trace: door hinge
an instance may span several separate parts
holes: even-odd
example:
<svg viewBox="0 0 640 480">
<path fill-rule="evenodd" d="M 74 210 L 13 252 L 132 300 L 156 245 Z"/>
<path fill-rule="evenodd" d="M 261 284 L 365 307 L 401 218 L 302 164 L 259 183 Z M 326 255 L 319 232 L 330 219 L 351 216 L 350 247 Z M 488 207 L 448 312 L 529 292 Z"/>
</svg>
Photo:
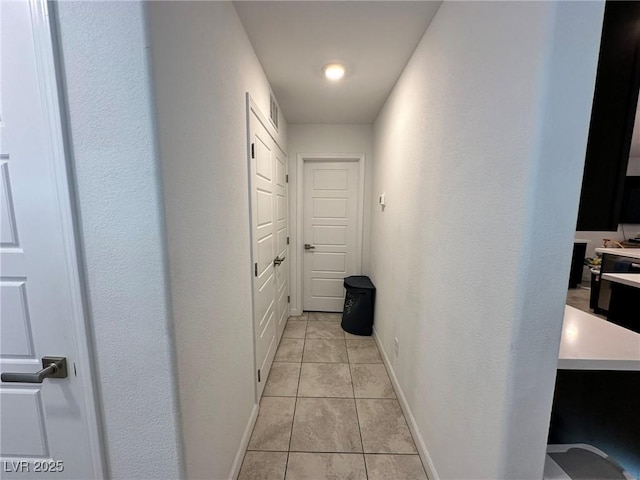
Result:
<svg viewBox="0 0 640 480">
<path fill-rule="evenodd" d="M 258 381 L 260 384 L 261 380 L 261 371 L 262 370 L 258 369 Z"/>
<path fill-rule="evenodd" d="M 290 239 L 288 236 L 286 239 L 286 244 L 289 245 L 290 243 Z"/>
<path fill-rule="evenodd" d="M 251 158 L 254 159 L 255 157 L 255 145 L 253 142 L 251 145 Z"/>
<path fill-rule="evenodd" d="M 287 302 L 290 303 L 290 296 L 287 297 Z"/>
<path fill-rule="evenodd" d="M 287 173 L 285 176 L 286 183 L 290 182 L 289 181 L 289 176 Z"/>
<path fill-rule="evenodd" d="M 254 263 L 254 276 L 257 277 L 258 275 L 258 264 L 256 263 Z"/>
</svg>

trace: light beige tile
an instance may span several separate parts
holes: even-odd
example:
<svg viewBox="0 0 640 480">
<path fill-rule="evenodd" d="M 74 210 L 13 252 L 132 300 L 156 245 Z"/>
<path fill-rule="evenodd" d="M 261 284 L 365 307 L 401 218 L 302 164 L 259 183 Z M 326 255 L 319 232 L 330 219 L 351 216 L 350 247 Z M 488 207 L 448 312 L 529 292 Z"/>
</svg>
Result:
<svg viewBox="0 0 640 480">
<path fill-rule="evenodd" d="M 318 323 L 309 322 L 306 333 L 306 338 L 323 339 L 345 339 L 345 333 L 342 329 L 339 323 L 333 322 L 316 322 Z"/>
<path fill-rule="evenodd" d="M 286 475 L 286 480 L 367 480 L 363 454 L 310 453 L 304 453 L 290 452 L 289 457 Z"/>
<path fill-rule="evenodd" d="M 345 340 L 321 339 L 306 339 L 304 346 L 304 351 L 303 362 L 337 363 L 347 363 L 348 359 Z"/>
<path fill-rule="evenodd" d="M 393 388 L 386 370 L 384 364 L 350 364 L 354 391 L 356 398 L 396 398 Z"/>
<path fill-rule="evenodd" d="M 427 477 L 418 455 L 375 455 L 367 454 L 365 456 L 368 475 L 368 480 L 427 480 Z"/>
<path fill-rule="evenodd" d="M 383 399 L 356 399 L 359 423 L 365 453 L 384 453 L 415 454 L 417 451 L 400 406 L 397 400 Z"/>
<path fill-rule="evenodd" d="M 247 451 L 239 475 L 238 480 L 265 480 L 284 479 L 285 471 L 287 464 L 287 452 L 267 452 Z"/>
<path fill-rule="evenodd" d="M 303 363 L 300 378 L 300 383 L 298 393 L 298 397 L 339 397 L 343 398 L 348 397 L 353 398 L 353 390 L 349 365 L 345 363 Z"/>
<path fill-rule="evenodd" d="M 295 397 L 297 393 L 301 363 L 273 362 L 262 396 L 267 396 L 286 397 L 290 396 Z"/>
<path fill-rule="evenodd" d="M 309 312 L 309 322 L 341 322 L 342 318 L 342 313 L 315 312 Z"/>
<path fill-rule="evenodd" d="M 360 339 L 358 340 L 372 339 L 372 336 L 368 335 L 355 335 L 345 331 L 344 334 L 346 339 Z"/>
<path fill-rule="evenodd" d="M 249 443 L 248 450 L 279 451 L 288 451 L 296 399 L 294 398 L 272 397 L 263 397 L 260 402 L 260 411 Z"/>
<path fill-rule="evenodd" d="M 375 342 L 372 338 L 364 339 L 350 339 L 352 338 L 346 340 L 347 349 L 350 363 L 382 363 L 382 359 L 378 350 L 378 348 Z"/>
<path fill-rule="evenodd" d="M 306 334 L 307 326 L 307 321 L 288 321 L 282 336 L 284 338 L 293 338 L 304 339 Z"/>
<path fill-rule="evenodd" d="M 298 398 L 296 408 L 291 441 L 291 451 L 306 452 L 324 452 L 343 453 L 362 452 L 362 446 L 358 426 L 354 399 L 324 398 Z"/>
<path fill-rule="evenodd" d="M 303 312 L 301 315 L 297 316 L 290 316 L 289 319 L 306 320 L 304 321 L 308 320 L 309 316 L 309 313 L 307 312 Z"/>
<path fill-rule="evenodd" d="M 308 320 L 308 316 L 304 315 L 305 316 L 290 316 L 287 321 L 288 323 L 305 322 L 305 324 Z"/>
<path fill-rule="evenodd" d="M 275 362 L 301 362 L 304 343 L 304 339 L 296 339 L 282 338 L 274 359 Z"/>
</svg>

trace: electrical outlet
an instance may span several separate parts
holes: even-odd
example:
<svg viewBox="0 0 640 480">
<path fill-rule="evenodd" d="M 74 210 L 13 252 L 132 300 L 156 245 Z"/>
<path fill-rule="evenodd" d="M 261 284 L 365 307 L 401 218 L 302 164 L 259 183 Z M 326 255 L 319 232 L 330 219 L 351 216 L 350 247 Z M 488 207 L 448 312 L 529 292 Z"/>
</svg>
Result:
<svg viewBox="0 0 640 480">
<path fill-rule="evenodd" d="M 399 341 L 397 337 L 395 337 L 394 342 L 394 348 L 395 356 L 397 357 L 399 353 Z"/>
</svg>

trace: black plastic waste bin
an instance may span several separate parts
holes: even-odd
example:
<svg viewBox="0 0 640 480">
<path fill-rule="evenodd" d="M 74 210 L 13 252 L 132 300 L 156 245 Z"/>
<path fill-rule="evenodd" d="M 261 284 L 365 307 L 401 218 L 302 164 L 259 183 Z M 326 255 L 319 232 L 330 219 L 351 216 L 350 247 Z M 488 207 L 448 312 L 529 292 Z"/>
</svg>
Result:
<svg viewBox="0 0 640 480">
<path fill-rule="evenodd" d="M 368 336 L 372 335 L 373 316 L 374 310 L 376 288 L 367 276 L 351 276 L 344 279 L 344 286 L 346 290 L 346 294 L 341 325 L 344 331 L 356 335 Z"/>
</svg>

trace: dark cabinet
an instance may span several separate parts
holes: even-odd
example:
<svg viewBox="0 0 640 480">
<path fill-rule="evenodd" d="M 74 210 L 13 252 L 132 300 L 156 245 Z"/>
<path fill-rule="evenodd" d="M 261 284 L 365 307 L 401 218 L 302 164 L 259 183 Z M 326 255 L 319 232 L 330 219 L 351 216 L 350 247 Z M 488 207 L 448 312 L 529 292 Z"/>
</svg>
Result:
<svg viewBox="0 0 640 480">
<path fill-rule="evenodd" d="M 593 104 L 591 117 L 577 226 L 577 231 L 612 231 L 617 230 L 621 212 L 625 180 L 640 84 L 640 2 L 607 1 L 605 10 Z"/>
</svg>

